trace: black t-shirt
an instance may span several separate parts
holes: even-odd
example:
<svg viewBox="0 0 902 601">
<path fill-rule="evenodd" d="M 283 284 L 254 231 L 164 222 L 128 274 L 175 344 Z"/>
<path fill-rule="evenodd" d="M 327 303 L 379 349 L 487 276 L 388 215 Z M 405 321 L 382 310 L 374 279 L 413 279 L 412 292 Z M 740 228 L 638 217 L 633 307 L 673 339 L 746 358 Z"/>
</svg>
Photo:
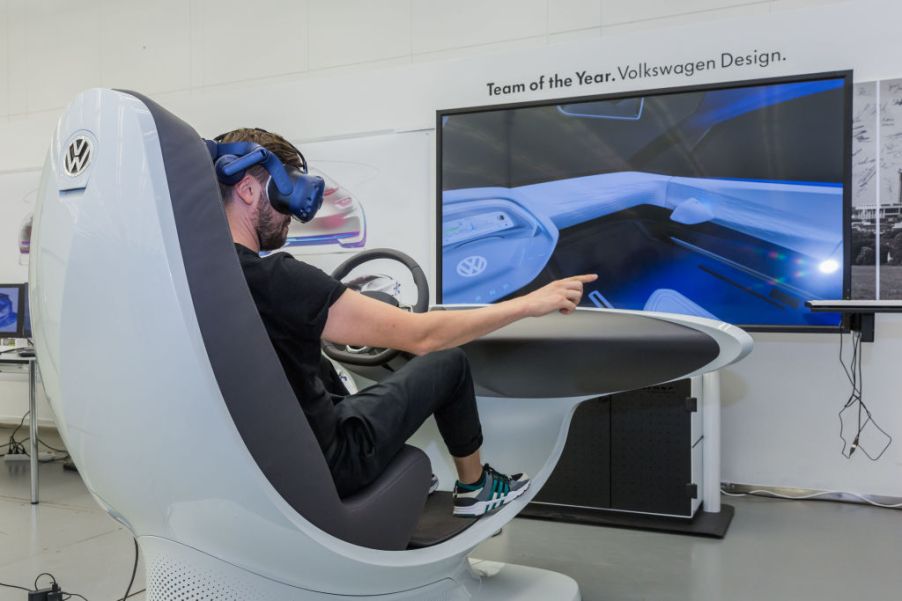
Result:
<svg viewBox="0 0 902 601">
<path fill-rule="evenodd" d="M 329 307 L 334 304 L 346 289 L 343 284 L 316 268 L 298 260 L 286 253 L 275 253 L 264 258 L 236 242 L 236 248 L 242 268 L 257 308 L 290 383 L 322 448 L 325 449 L 335 436 L 336 416 L 332 396 L 323 381 L 324 374 L 330 372 L 324 367 L 321 353 L 321 336 L 327 319 Z"/>
</svg>

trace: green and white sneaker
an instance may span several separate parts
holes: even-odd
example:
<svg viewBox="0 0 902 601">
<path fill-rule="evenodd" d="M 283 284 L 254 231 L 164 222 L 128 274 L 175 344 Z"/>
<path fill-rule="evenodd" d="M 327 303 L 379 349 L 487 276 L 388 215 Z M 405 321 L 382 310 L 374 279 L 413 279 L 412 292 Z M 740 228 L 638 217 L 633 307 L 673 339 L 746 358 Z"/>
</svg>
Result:
<svg viewBox="0 0 902 601">
<path fill-rule="evenodd" d="M 501 474 L 485 463 L 481 480 L 475 484 L 469 485 L 457 481 L 453 493 L 453 514 L 459 516 L 480 516 L 495 510 L 509 503 L 521 495 L 527 490 L 530 480 L 526 474 L 516 474 L 509 476 Z"/>
</svg>

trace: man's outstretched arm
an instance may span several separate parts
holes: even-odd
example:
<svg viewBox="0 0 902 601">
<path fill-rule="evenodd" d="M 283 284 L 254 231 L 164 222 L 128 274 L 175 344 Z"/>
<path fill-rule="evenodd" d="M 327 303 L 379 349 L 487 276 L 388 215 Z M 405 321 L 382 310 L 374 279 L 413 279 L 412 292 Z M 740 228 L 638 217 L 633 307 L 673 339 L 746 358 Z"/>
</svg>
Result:
<svg viewBox="0 0 902 601">
<path fill-rule="evenodd" d="M 582 296 L 583 284 L 594 281 L 598 277 L 594 274 L 576 276 L 555 281 L 527 295 L 477 309 L 462 311 L 442 311 L 414 314 L 348 290 L 331 306 L 322 337 L 333 343 L 396 349 L 419 355 L 438 350 L 459 346 L 525 317 L 535 317 L 558 311 L 566 314 L 574 311 Z"/>
</svg>

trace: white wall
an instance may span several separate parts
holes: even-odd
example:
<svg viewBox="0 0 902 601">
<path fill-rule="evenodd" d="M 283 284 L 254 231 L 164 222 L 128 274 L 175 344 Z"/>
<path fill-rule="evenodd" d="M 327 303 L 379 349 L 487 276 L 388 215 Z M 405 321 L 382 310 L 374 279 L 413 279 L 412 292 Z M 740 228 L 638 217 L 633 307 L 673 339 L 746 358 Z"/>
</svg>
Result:
<svg viewBox="0 0 902 601">
<path fill-rule="evenodd" d="M 271 128 L 300 143 L 433 128 L 435 109 L 491 103 L 651 88 L 852 68 L 858 81 L 902 76 L 902 41 L 895 28 L 902 19 L 902 4 L 892 0 L 823 1 L 789 0 L 746 2 L 739 0 L 516 0 L 439 2 L 430 0 L 237 2 L 208 0 L 148 2 L 10 2 L 0 3 L 0 138 L 0 173 L 40 166 L 56 116 L 78 90 L 97 85 L 135 89 L 147 93 L 208 136 L 243 124 Z M 724 481 L 848 490 L 902 496 L 902 409 L 894 365 L 902 353 L 902 320 L 893 316 L 878 319 L 877 341 L 864 354 L 866 394 L 873 412 L 898 440 L 881 461 L 872 465 L 859 455 L 849 462 L 839 455 L 837 414 L 848 388 L 837 363 L 837 336 L 756 334 L 756 352 L 724 376 Z M 605 70 L 640 61 L 674 62 L 755 50 L 781 49 L 787 59 L 765 69 L 755 66 L 636 81 L 626 81 L 493 99 L 487 96 L 485 82 L 531 81 L 538 74 L 579 69 Z M 12 385 L 0 382 L 0 416 L 21 414 Z M 433 197 L 427 196 L 420 213 L 405 215 L 413 227 L 433 228 Z M 419 238 L 399 241 L 400 249 L 431 258 L 431 243 Z M 8 214 L 0 176 L 0 219 Z M 0 271 L 0 281 L 16 275 Z"/>
</svg>

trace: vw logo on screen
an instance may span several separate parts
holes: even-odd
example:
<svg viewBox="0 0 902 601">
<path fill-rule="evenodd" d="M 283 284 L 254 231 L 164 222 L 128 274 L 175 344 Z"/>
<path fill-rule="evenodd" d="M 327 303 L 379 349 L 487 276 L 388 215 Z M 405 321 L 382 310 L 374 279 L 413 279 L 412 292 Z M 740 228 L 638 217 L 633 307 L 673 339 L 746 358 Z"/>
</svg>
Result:
<svg viewBox="0 0 902 601">
<path fill-rule="evenodd" d="M 456 269 L 457 273 L 463 277 L 474 277 L 479 275 L 484 272 L 487 266 L 487 261 L 483 256 L 473 255 L 465 258 L 458 262 Z"/>
<path fill-rule="evenodd" d="M 69 176 L 74 178 L 82 174 L 91 162 L 92 146 L 87 137 L 83 136 L 79 136 L 73 140 L 69 144 L 63 160 L 65 173 Z"/>
</svg>

